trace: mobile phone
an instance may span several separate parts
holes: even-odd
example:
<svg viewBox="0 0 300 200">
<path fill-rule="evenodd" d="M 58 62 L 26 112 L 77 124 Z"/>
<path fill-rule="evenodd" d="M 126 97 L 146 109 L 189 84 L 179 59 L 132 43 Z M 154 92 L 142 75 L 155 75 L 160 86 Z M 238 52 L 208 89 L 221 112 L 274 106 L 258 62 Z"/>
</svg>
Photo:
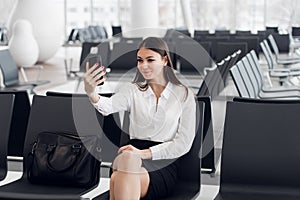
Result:
<svg viewBox="0 0 300 200">
<path fill-rule="evenodd" d="M 97 68 L 101 67 L 102 66 L 102 62 L 101 55 L 97 54 L 89 54 L 87 60 L 88 63 L 89 61 L 89 65 L 91 68 L 94 64 L 99 63 Z M 105 84 L 104 83 L 103 81 L 102 83 L 98 84 L 98 86 L 101 85 Z M 101 76 L 98 80 L 104 79 L 103 78 L 103 76 Z M 106 70 L 105 68 L 101 71 Z"/>
</svg>

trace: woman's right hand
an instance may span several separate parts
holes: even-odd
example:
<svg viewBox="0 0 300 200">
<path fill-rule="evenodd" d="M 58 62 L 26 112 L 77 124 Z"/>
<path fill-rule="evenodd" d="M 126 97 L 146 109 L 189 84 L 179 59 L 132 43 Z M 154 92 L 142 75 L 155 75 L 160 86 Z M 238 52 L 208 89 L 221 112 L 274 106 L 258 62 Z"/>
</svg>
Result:
<svg viewBox="0 0 300 200">
<path fill-rule="evenodd" d="M 104 66 L 98 67 L 99 63 L 94 64 L 92 67 L 90 67 L 88 61 L 86 64 L 86 72 L 84 76 L 84 88 L 86 93 L 94 103 L 98 102 L 99 98 L 97 94 L 95 92 L 96 86 L 102 83 L 106 80 L 106 77 L 104 76 L 106 73 L 105 69 L 104 71 Z M 101 79 L 102 75 L 104 77 Z"/>
</svg>

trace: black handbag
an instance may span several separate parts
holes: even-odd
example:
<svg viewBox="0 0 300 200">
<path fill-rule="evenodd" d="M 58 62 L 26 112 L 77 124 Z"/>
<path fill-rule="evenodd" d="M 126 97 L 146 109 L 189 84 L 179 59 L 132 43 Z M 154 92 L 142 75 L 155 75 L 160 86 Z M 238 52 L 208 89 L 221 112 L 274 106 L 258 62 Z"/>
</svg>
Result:
<svg viewBox="0 0 300 200">
<path fill-rule="evenodd" d="M 100 174 L 100 154 L 101 150 L 100 146 L 99 137 L 95 136 L 88 136 L 80 137 L 80 136 L 62 133 L 57 133 L 43 132 L 38 134 L 37 139 L 32 146 L 32 150 L 29 154 L 28 161 L 28 168 L 27 173 L 28 179 L 31 183 L 69 186 L 82 187 L 90 187 L 95 185 L 99 182 Z"/>
</svg>

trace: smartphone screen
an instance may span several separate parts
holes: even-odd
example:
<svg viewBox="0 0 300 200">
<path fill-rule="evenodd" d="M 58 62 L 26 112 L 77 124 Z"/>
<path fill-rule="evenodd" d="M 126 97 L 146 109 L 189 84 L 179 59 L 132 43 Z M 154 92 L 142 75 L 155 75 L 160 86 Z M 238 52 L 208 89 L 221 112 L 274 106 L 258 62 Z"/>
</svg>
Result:
<svg viewBox="0 0 300 200">
<path fill-rule="evenodd" d="M 88 63 L 89 61 L 89 65 L 91 68 L 94 64 L 99 63 L 98 67 L 101 67 L 102 65 L 102 60 L 100 55 L 98 54 L 89 54 L 87 60 Z M 103 76 L 101 76 L 98 80 L 104 79 L 103 78 Z M 97 86 L 102 85 L 105 83 L 103 81 L 102 83 Z M 104 68 L 103 70 L 105 70 Z"/>
</svg>

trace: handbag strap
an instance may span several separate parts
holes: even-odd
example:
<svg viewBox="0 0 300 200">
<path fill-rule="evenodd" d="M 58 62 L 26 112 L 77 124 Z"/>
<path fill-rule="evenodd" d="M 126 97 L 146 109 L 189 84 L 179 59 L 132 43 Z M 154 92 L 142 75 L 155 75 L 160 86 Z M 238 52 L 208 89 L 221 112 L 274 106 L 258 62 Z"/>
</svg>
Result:
<svg viewBox="0 0 300 200">
<path fill-rule="evenodd" d="M 69 162 L 69 164 L 64 166 L 63 168 L 59 169 L 56 168 L 51 165 L 50 159 L 53 154 L 56 147 L 56 145 L 48 145 L 47 150 L 48 153 L 47 158 L 47 166 L 51 171 L 58 172 L 62 172 L 67 170 L 74 166 L 74 164 L 75 164 L 79 154 L 80 154 L 82 146 L 81 144 L 73 144 L 71 148 L 73 153 L 71 157 L 71 162 Z"/>
</svg>

